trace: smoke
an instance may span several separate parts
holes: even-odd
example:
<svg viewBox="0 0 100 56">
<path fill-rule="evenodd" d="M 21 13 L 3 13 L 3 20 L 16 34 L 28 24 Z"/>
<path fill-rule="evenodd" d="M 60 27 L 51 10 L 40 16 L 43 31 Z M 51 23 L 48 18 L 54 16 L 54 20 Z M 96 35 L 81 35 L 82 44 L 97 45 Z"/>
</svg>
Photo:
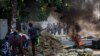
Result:
<svg viewBox="0 0 100 56">
<path fill-rule="evenodd" d="M 74 0 L 73 2 L 72 0 L 72 4 L 73 6 L 69 9 L 71 10 L 64 10 L 62 13 L 62 15 L 59 19 L 59 21 L 64 22 L 67 24 L 65 25 L 70 25 L 70 29 L 71 28 L 81 35 L 88 36 L 97 36 L 95 37 L 99 36 L 100 38 L 99 34 L 100 36 L 100 22 L 99 24 L 100 18 L 100 2 L 99 4 L 100 0 Z"/>
<path fill-rule="evenodd" d="M 57 18 L 59 18 L 58 14 L 53 11 L 51 11 L 51 12 L 47 19 L 48 23 L 52 23 L 50 24 L 57 23 L 58 22 Z"/>
</svg>

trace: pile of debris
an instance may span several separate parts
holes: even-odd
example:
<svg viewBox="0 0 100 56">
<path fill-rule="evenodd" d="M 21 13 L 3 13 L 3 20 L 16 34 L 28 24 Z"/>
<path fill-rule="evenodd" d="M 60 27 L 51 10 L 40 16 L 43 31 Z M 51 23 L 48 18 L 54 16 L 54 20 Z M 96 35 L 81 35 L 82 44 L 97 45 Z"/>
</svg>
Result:
<svg viewBox="0 0 100 56">
<path fill-rule="evenodd" d="M 64 49 L 62 49 L 64 50 L 56 55 L 57 56 L 93 56 L 93 50 L 88 48 L 84 48 L 86 49 L 66 49 L 68 50 Z"/>
<path fill-rule="evenodd" d="M 35 56 L 92 56 L 93 54 L 93 50 L 91 49 L 65 49 L 64 50 L 63 45 L 60 40 L 56 38 L 50 34 L 48 33 L 44 30 L 41 34 L 42 35 L 38 38 L 40 38 L 40 42 L 38 46 L 37 44 L 36 48 L 35 46 L 36 52 L 37 55 Z"/>
<path fill-rule="evenodd" d="M 41 32 L 41 36 L 40 37 L 39 36 L 40 40 L 39 44 L 35 47 L 36 51 L 36 54 L 41 54 L 41 56 L 56 56 L 56 54 L 60 52 L 63 48 L 63 46 L 61 42 L 53 36 L 50 34 L 45 31 L 47 30 L 45 30 Z"/>
</svg>

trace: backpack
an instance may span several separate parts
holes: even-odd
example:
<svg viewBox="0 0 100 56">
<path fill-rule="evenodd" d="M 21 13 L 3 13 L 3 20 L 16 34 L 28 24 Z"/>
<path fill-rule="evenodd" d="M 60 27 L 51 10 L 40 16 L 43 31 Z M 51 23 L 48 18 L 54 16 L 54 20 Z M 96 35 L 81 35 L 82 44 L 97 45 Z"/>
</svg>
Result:
<svg viewBox="0 0 100 56">
<path fill-rule="evenodd" d="M 11 39 L 12 40 L 11 43 L 18 43 L 20 39 L 20 35 L 13 35 Z"/>
</svg>

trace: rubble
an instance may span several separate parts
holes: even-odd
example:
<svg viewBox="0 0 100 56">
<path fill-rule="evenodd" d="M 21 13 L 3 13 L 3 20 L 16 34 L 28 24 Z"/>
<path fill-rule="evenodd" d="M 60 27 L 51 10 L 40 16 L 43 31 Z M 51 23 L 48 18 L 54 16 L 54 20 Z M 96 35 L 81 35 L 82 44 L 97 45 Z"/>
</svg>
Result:
<svg viewBox="0 0 100 56">
<path fill-rule="evenodd" d="M 56 55 L 57 56 L 93 56 L 93 50 L 88 48 L 84 49 L 68 49 L 64 50 Z"/>
<path fill-rule="evenodd" d="M 39 37 L 40 39 L 40 44 L 39 45 L 35 47 L 37 56 L 93 56 L 93 50 L 88 48 L 84 49 L 65 49 L 64 50 L 63 45 L 60 40 L 56 38 L 50 34 L 45 31 L 47 30 L 45 30 L 41 32 L 41 36 Z"/>
<path fill-rule="evenodd" d="M 60 52 L 63 48 L 63 46 L 59 40 L 55 38 L 50 34 L 45 31 L 47 30 L 45 30 L 41 32 L 41 36 L 39 37 L 40 39 L 40 44 L 39 45 L 35 47 L 36 51 L 36 54 L 42 54 L 44 56 L 55 56 L 56 54 L 56 53 Z"/>
</svg>

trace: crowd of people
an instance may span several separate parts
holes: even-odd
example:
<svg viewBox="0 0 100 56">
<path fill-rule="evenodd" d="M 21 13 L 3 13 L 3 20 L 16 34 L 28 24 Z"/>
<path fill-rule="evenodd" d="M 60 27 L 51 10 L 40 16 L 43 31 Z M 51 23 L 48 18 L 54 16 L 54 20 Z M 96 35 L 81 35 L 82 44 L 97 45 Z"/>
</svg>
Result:
<svg viewBox="0 0 100 56">
<path fill-rule="evenodd" d="M 21 27 L 22 30 L 17 30 L 16 28 L 16 30 L 12 32 L 8 32 L 7 35 L 6 35 L 4 40 L 0 46 L 0 55 L 5 56 L 15 56 L 19 54 L 19 55 L 23 56 L 27 53 L 29 53 L 29 47 L 31 42 L 31 47 L 32 47 L 31 51 L 33 55 L 34 56 L 35 56 L 35 45 L 37 44 L 37 40 L 40 35 L 41 28 L 39 27 L 32 26 L 34 25 L 31 23 L 29 23 L 28 27 L 26 24 L 22 24 Z M 59 36 L 63 30 L 63 34 L 66 34 L 67 30 L 66 29 L 66 25 L 64 24 L 59 23 L 55 24 L 55 23 L 52 24 L 48 23 L 47 26 L 47 28 L 46 28 L 49 33 L 56 35 L 57 32 Z M 28 31 L 27 32 L 27 33 L 24 32 Z M 30 53 L 29 56 L 31 56 Z"/>
<path fill-rule="evenodd" d="M 58 24 L 52 23 L 54 24 L 48 23 L 47 26 L 47 31 L 52 34 L 57 35 L 55 34 L 61 35 L 63 31 L 63 34 L 66 34 L 67 33 L 67 29 L 66 31 L 67 27 L 66 24 L 56 23 Z"/>
<path fill-rule="evenodd" d="M 23 33 L 22 32 L 17 30 L 13 32 L 8 32 L 6 35 L 4 40 L 2 40 L 2 45 L 0 41 L 0 55 L 5 56 L 14 56 L 18 55 L 23 56 L 28 52 L 29 52 L 29 49 L 28 49 L 30 45 L 29 46 L 30 42 L 32 46 L 32 50 L 31 50 L 33 55 L 31 56 L 35 56 L 35 47 L 34 47 L 37 42 L 36 38 L 37 39 L 38 38 L 40 29 L 35 27 L 34 28 L 32 23 L 29 23 L 29 27 L 30 27 L 28 30 L 28 35 Z M 30 54 L 28 55 L 30 56 Z M 26 56 L 27 56 L 27 55 L 26 54 Z"/>
<path fill-rule="evenodd" d="M 16 30 L 12 32 L 8 32 L 5 37 L 4 41 L 2 41 L 2 45 L 0 41 L 0 55 L 5 56 L 14 56 L 18 55 L 22 56 L 26 55 L 27 56 L 26 52 L 27 53 L 28 53 L 29 56 L 34 56 L 35 56 L 35 45 L 38 44 L 37 38 L 38 40 L 39 36 L 41 36 L 40 32 L 41 34 L 41 28 L 39 27 L 33 26 L 33 24 L 31 23 L 29 23 L 28 28 L 24 23 L 21 28 L 25 31 L 26 31 L 26 29 L 28 34 L 24 33 L 20 30 L 17 30 L 16 28 Z M 52 33 L 50 34 L 56 35 L 57 32 L 59 36 L 61 33 L 62 35 L 62 31 L 64 35 L 65 33 L 65 35 L 69 33 L 67 30 L 69 30 L 67 28 L 68 26 L 67 25 L 63 23 L 64 24 L 59 23 L 55 24 L 55 23 L 52 24 L 48 23 L 47 26 L 46 30 L 47 28 L 47 32 Z M 79 46 L 80 42 L 80 39 L 75 36 L 75 39 L 73 36 L 75 35 L 73 34 L 70 35 L 74 35 L 72 36 L 73 38 L 75 42 L 76 40 L 76 44 L 77 42 Z M 32 54 L 30 55 L 30 50 L 29 49 L 30 45 L 32 48 L 31 50 Z M 31 42 L 31 45 L 30 44 Z"/>
<path fill-rule="evenodd" d="M 65 23 L 61 23 L 57 22 L 59 23 L 47 23 L 47 27 L 46 28 L 48 32 L 54 35 L 66 35 L 68 31 L 67 28 L 68 28 L 66 24 Z M 27 32 L 28 27 L 29 28 L 26 23 L 23 23 L 22 26 L 22 30 L 25 32 Z"/>
</svg>

